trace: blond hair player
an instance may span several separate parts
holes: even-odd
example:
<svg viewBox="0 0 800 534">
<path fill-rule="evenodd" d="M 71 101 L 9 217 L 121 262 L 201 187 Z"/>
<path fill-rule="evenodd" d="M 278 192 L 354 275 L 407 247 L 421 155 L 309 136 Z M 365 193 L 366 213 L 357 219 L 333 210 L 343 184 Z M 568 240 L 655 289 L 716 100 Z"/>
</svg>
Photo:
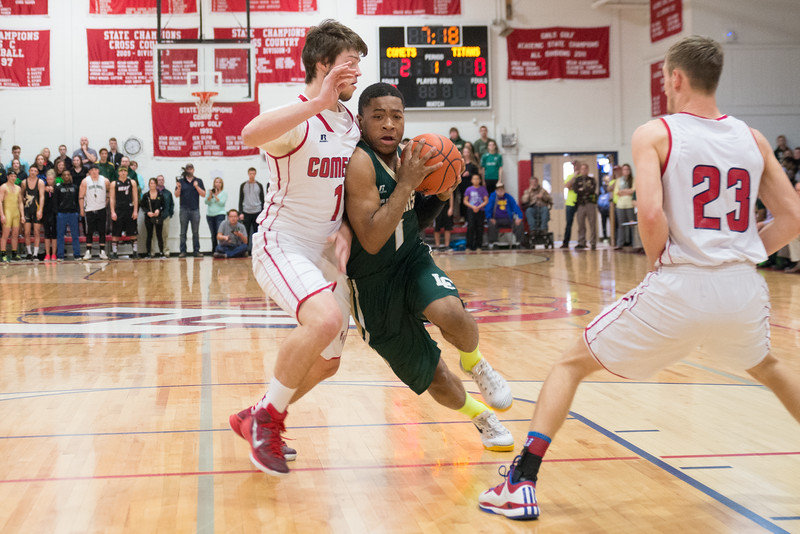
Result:
<svg viewBox="0 0 800 534">
<path fill-rule="evenodd" d="M 715 93 L 724 60 L 720 45 L 711 39 L 694 36 L 679 41 L 668 50 L 663 69 L 668 115 L 639 127 L 633 135 L 632 146 L 637 175 L 638 222 L 642 241 L 651 269 L 641 284 L 606 309 L 589 324 L 582 339 L 553 367 L 540 392 L 525 446 L 508 471 L 503 482 L 479 496 L 480 509 L 515 519 L 534 519 L 540 514 L 534 489 L 543 455 L 566 417 L 578 385 L 588 375 L 603 368 L 621 377 L 642 380 L 689 354 L 697 345 L 706 344 L 713 356 L 743 369 L 772 390 L 793 416 L 800 422 L 800 380 L 769 352 L 769 296 L 765 281 L 756 271 L 756 265 L 800 233 L 800 203 L 765 137 L 739 120 L 721 113 L 717 107 Z M 760 197 L 775 219 L 758 231 L 754 215 L 755 198 Z"/>
</svg>

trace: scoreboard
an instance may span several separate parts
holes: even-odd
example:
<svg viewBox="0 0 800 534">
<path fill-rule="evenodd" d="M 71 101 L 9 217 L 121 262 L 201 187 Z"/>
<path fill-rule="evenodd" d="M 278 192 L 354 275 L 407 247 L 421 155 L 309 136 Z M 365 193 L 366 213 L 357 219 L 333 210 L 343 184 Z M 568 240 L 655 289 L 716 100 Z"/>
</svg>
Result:
<svg viewBox="0 0 800 534">
<path fill-rule="evenodd" d="M 474 109 L 490 107 L 488 26 L 431 26 L 379 27 L 380 65 L 380 81 L 396 86 L 403 95 L 407 109 Z"/>
</svg>

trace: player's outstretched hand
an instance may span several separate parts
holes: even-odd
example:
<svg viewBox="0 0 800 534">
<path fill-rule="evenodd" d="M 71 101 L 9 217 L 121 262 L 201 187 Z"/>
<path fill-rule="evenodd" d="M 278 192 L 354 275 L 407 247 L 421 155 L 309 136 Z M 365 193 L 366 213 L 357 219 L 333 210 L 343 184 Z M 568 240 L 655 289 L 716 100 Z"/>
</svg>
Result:
<svg viewBox="0 0 800 534">
<path fill-rule="evenodd" d="M 340 93 L 349 85 L 356 83 L 358 71 L 349 63 L 343 63 L 333 67 L 324 78 L 320 93 L 318 97 L 326 108 L 331 108 L 338 102 Z"/>
<path fill-rule="evenodd" d="M 415 190 L 428 175 L 442 167 L 443 161 L 432 165 L 426 165 L 427 161 L 434 155 L 434 150 L 429 150 L 423 155 L 420 154 L 425 141 L 420 141 L 406 145 L 401 155 L 401 160 L 397 170 L 397 178 L 398 184 L 409 184 Z"/>
</svg>

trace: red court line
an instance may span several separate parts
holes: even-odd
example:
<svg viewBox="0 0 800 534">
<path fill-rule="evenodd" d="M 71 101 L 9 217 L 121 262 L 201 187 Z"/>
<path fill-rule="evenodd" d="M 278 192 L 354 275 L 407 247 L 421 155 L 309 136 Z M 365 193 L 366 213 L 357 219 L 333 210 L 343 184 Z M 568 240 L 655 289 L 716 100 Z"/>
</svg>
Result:
<svg viewBox="0 0 800 534">
<path fill-rule="evenodd" d="M 0 480 L 0 484 L 29 483 L 56 482 L 83 481 L 147 478 L 217 475 L 262 473 L 255 469 L 241 470 L 207 471 L 155 473 L 66 477 L 16 479 Z M 509 463 L 505 461 L 483 461 L 481 462 L 443 462 L 423 464 L 407 464 L 359 466 L 315 467 L 299 468 L 291 469 L 295 472 L 337 471 L 396 469 L 402 469 L 456 467 L 491 465 L 503 465 Z M 572 458 L 544 460 L 548 462 L 578 462 L 628 460 L 641 460 L 642 458 L 635 456 L 625 457 Z"/>
<path fill-rule="evenodd" d="M 0 480 L 0 484 L 81 481 L 168 477 L 187 476 L 226 475 L 234 474 L 261 473 L 254 469 L 240 470 L 204 471 L 110 475 L 102 475 L 77 477 L 31 478 Z M 456 467 L 490 465 L 503 465 L 509 463 L 505 461 L 483 461 L 479 462 L 448 462 L 421 464 L 406 464 L 362 466 L 318 467 L 296 468 L 291 471 L 302 472 L 354 470 L 400 469 Z M 687 455 L 672 455 L 660 456 L 663 459 L 746 457 L 780 456 L 789 455 L 800 455 L 800 451 L 780 452 L 709 454 Z M 604 461 L 618 461 L 643 460 L 637 456 L 622 456 L 620 457 L 573 458 L 544 459 L 548 463 Z"/>
</svg>

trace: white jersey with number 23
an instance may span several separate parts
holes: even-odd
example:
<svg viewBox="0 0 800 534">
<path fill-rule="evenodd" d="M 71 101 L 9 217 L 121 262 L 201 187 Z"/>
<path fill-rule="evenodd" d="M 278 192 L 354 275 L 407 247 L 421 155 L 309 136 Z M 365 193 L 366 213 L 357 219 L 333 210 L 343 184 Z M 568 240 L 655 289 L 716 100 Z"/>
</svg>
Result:
<svg viewBox="0 0 800 534">
<path fill-rule="evenodd" d="M 686 113 L 678 113 L 661 118 L 669 133 L 670 147 L 662 174 L 665 214 L 669 224 L 669 238 L 660 259 L 661 265 L 690 264 L 700 266 L 714 266 L 736 262 L 758 263 L 766 259 L 766 252 L 757 230 L 754 208 L 765 163 L 751 129 L 743 122 L 730 116 L 708 119 Z"/>
</svg>

